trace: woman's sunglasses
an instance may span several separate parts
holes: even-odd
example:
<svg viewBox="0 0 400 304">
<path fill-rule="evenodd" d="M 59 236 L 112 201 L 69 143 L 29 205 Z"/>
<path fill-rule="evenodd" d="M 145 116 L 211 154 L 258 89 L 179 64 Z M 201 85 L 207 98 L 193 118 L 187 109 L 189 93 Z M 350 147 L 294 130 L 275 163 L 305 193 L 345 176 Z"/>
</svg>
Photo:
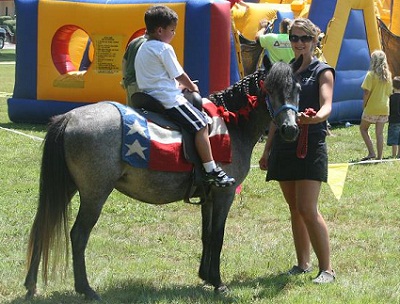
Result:
<svg viewBox="0 0 400 304">
<path fill-rule="evenodd" d="M 310 35 L 299 36 L 297 35 L 289 35 L 289 40 L 292 42 L 299 42 L 297 41 L 301 40 L 301 42 L 305 43 L 310 42 L 312 41 L 314 37 Z"/>
</svg>

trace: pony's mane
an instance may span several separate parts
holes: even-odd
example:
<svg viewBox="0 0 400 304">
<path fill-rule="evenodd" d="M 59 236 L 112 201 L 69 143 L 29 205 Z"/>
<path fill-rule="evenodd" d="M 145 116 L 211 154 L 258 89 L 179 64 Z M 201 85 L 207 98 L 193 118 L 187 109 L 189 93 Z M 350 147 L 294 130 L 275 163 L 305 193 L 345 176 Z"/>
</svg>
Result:
<svg viewBox="0 0 400 304">
<path fill-rule="evenodd" d="M 243 106 L 247 104 L 249 96 L 257 96 L 257 98 L 262 96 L 263 92 L 262 88 L 260 86 L 261 81 L 265 80 L 265 75 L 264 70 L 258 70 L 252 74 L 246 76 L 231 86 L 224 90 L 212 94 L 208 97 L 215 105 L 219 106 L 223 106 L 226 110 L 233 111 L 240 109 Z"/>
</svg>

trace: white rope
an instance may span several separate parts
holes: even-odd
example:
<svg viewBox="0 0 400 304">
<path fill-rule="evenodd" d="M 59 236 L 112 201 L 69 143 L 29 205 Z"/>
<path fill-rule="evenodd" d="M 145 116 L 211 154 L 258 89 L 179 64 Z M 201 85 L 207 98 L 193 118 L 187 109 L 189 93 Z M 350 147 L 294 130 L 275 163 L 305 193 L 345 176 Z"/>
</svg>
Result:
<svg viewBox="0 0 400 304">
<path fill-rule="evenodd" d="M 354 162 L 350 162 L 349 165 L 355 165 L 370 164 L 387 162 L 400 161 L 400 159 L 384 159 L 380 160 L 371 160 Z M 1 130 L 3 130 L 17 134 L 30 138 L 36 141 L 42 141 L 45 139 L 35 136 L 29 135 L 19 131 L 13 129 L 3 128 L 5 127 L 0 127 Z M 259 168 L 259 165 L 252 165 L 249 167 L 254 168 Z"/>
<path fill-rule="evenodd" d="M 391 159 L 373 160 L 372 159 L 370 160 L 363 161 L 349 162 L 348 165 L 358 165 L 371 164 L 375 164 L 379 163 L 388 162 L 400 161 L 400 159 L 392 158 Z M 251 165 L 251 168 L 259 168 L 259 165 Z"/>
<path fill-rule="evenodd" d="M 4 128 L 5 127 L 0 127 L 0 129 L 6 131 L 14 133 L 25 136 L 26 137 L 27 137 L 36 141 L 43 141 L 43 138 L 38 137 L 26 134 L 22 132 L 12 129 Z"/>
</svg>

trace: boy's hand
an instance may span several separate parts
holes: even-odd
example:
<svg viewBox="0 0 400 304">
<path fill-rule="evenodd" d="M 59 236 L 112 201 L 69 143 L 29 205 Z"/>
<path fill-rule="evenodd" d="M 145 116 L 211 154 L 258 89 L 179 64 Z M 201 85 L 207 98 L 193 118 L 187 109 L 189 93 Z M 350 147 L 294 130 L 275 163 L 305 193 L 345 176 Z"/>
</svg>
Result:
<svg viewBox="0 0 400 304">
<path fill-rule="evenodd" d="M 179 87 L 181 90 L 185 88 L 193 92 L 198 92 L 199 94 L 199 90 L 197 84 L 196 84 L 188 77 L 186 73 L 184 73 L 178 77 L 176 77 L 176 79 L 179 83 Z"/>
</svg>

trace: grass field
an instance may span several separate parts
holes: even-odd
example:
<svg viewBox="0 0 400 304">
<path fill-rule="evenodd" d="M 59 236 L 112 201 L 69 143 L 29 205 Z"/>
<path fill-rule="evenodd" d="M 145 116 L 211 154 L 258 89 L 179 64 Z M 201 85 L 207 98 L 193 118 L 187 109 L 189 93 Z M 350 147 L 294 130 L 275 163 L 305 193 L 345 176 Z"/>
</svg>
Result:
<svg viewBox="0 0 400 304">
<path fill-rule="evenodd" d="M 106 303 L 304 303 L 400 303 L 400 224 L 399 205 L 400 183 L 400 162 L 390 161 L 377 164 L 350 166 L 341 199 L 337 200 L 327 184 L 323 185 L 320 200 L 320 208 L 330 228 L 333 264 L 337 274 L 337 283 L 326 286 L 315 286 L 309 281 L 316 273 L 295 278 L 279 275 L 295 263 L 288 210 L 276 182 L 265 183 L 265 173 L 254 167 L 243 185 L 242 193 L 237 196 L 228 218 L 221 267 L 223 277 L 231 291 L 225 296 L 215 296 L 212 290 L 203 288 L 197 274 L 201 252 L 200 231 L 200 208 L 179 202 L 160 207 L 143 204 L 132 200 L 116 192 L 112 193 L 92 234 L 86 254 L 89 280 Z M 14 65 L 0 65 L 0 303 L 24 303 L 25 254 L 28 235 L 36 209 L 42 143 L 33 137 L 44 137 L 46 126 L 38 125 L 16 124 L 9 121 L 7 113 L 7 98 L 12 95 L 14 80 Z M 344 163 L 366 156 L 366 151 L 357 126 L 346 128 L 336 127 L 328 139 L 330 163 Z M 39 296 L 28 303 L 84 303 L 83 299 L 74 292 L 72 267 L 68 267 L 64 278 L 57 272 L 46 287 L 39 278 Z M 255 166 L 263 146 L 256 144 L 252 162 Z M 78 207 L 78 199 L 74 198 L 72 205 L 74 215 Z M 384 157 L 390 155 L 390 147 L 385 147 Z M 4 57 L 5 49 L 0 52 L 0 63 Z M 11 131 L 17 131 L 32 137 L 28 137 Z M 6 58 L 13 58 L 12 52 Z"/>
</svg>

